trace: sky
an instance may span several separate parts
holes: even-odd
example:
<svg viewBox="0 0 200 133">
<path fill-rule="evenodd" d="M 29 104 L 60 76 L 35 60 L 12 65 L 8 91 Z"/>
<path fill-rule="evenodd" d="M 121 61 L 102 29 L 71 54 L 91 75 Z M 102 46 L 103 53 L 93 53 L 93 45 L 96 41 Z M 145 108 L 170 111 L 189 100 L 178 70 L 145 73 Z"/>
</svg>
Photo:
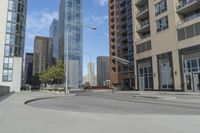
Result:
<svg viewBox="0 0 200 133">
<path fill-rule="evenodd" d="M 83 22 L 85 26 L 93 26 L 97 27 L 97 31 L 94 31 L 90 29 L 84 28 L 83 43 L 83 52 L 84 50 L 83 59 L 83 70 L 84 76 L 87 72 L 87 64 L 90 60 L 90 54 L 92 60 L 95 64 L 95 70 L 96 68 L 96 57 L 99 56 L 106 55 L 107 57 L 109 50 L 108 29 L 108 7 L 107 9 L 108 4 L 107 0 L 81 0 L 85 3 L 83 3 L 84 7 L 83 12 Z M 37 35 L 42 36 L 48 36 L 49 34 L 49 28 L 51 23 L 54 18 L 58 18 L 59 4 L 59 0 L 29 0 L 28 2 L 26 31 L 25 52 L 33 52 L 34 41 L 34 37 Z"/>
</svg>

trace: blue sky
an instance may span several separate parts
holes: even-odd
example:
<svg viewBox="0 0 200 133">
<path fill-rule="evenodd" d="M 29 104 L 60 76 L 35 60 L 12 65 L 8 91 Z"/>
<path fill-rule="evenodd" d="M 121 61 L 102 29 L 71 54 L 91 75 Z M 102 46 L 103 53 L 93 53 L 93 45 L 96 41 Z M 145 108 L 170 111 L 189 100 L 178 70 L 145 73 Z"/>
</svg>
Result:
<svg viewBox="0 0 200 133">
<path fill-rule="evenodd" d="M 93 31 L 89 29 L 84 28 L 84 42 L 83 40 L 84 53 L 88 53 L 93 56 L 92 57 L 92 61 L 96 64 L 96 57 L 99 56 L 104 55 L 108 55 L 109 50 L 108 43 L 109 45 L 108 38 L 108 17 L 107 0 L 83 0 L 84 4 L 84 17 L 83 15 L 84 21 L 84 25 L 89 25 L 98 27 L 96 31 Z M 25 52 L 33 52 L 34 37 L 37 35 L 48 36 L 49 34 L 49 27 L 53 19 L 58 17 L 59 0 L 29 0 L 28 5 L 27 22 L 26 39 L 26 43 Z M 87 64 L 89 61 L 89 56 L 88 54 L 84 54 L 84 69 L 83 67 L 84 74 L 84 76 L 87 71 Z"/>
</svg>

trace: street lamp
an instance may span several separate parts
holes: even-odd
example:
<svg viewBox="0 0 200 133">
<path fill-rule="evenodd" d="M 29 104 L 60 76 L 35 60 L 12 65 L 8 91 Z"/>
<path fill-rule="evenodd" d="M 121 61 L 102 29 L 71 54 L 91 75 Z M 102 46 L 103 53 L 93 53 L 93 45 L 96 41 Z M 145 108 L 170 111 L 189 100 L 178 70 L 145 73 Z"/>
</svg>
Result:
<svg viewBox="0 0 200 133">
<path fill-rule="evenodd" d="M 66 64 L 65 69 L 65 78 L 66 76 L 65 83 L 65 94 L 69 94 L 68 81 L 68 71 L 69 57 L 69 50 L 68 52 L 69 48 L 68 50 L 69 46 L 69 33 L 71 36 L 71 30 L 73 27 L 74 26 L 79 26 L 84 28 L 88 28 L 92 30 L 96 30 L 97 28 L 93 26 L 85 26 L 82 24 L 72 24 L 68 25 L 67 29 L 67 33 L 65 35 L 66 43 L 67 41 L 66 46 L 67 50 L 65 54 L 66 54 L 66 62 L 65 66 Z M 91 61 L 91 57 L 90 55 L 90 59 Z"/>
</svg>

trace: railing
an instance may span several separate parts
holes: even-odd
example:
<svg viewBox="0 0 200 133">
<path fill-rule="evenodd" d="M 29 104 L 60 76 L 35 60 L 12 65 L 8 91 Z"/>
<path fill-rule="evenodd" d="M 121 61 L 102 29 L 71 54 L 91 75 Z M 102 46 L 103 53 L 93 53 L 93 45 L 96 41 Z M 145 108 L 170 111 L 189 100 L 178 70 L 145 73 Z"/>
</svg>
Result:
<svg viewBox="0 0 200 133">
<path fill-rule="evenodd" d="M 145 1 L 143 0 L 136 0 L 136 4 L 142 1 Z"/>
<path fill-rule="evenodd" d="M 137 13 L 137 16 L 149 10 L 148 5 L 143 6 L 142 9 L 141 7 Z"/>
<path fill-rule="evenodd" d="M 149 19 L 147 19 L 143 21 L 138 25 L 137 26 L 137 30 L 139 30 L 149 25 L 150 23 Z"/>
<path fill-rule="evenodd" d="M 194 14 L 191 16 L 185 18 L 178 22 L 177 25 L 182 24 L 189 21 L 193 20 L 200 17 L 200 12 L 195 14 Z"/>
<path fill-rule="evenodd" d="M 148 38 L 151 37 L 151 34 L 147 34 L 145 35 L 140 38 L 138 38 L 135 40 L 136 44 L 141 43 L 142 40 L 143 42 L 143 40 Z"/>
<path fill-rule="evenodd" d="M 10 87 L 4 86 L 0 86 L 0 96 L 7 94 L 10 92 Z"/>
<path fill-rule="evenodd" d="M 180 0 L 178 4 L 177 5 L 177 9 L 180 9 L 184 7 L 199 1 L 200 0 Z"/>
</svg>

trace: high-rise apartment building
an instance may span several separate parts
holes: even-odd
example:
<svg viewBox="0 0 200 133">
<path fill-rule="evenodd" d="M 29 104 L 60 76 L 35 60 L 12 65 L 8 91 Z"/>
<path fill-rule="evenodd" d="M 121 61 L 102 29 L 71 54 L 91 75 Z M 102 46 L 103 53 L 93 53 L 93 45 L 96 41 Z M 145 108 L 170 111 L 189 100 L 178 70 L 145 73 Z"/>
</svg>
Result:
<svg viewBox="0 0 200 133">
<path fill-rule="evenodd" d="M 135 65 L 136 85 L 136 89 L 141 90 L 182 91 L 193 91 L 200 92 L 200 0 L 132 0 L 133 18 L 133 24 L 135 43 Z"/>
<path fill-rule="evenodd" d="M 109 29 L 110 57 L 110 67 L 109 65 L 110 71 L 110 76 L 111 84 L 115 86 L 119 86 L 119 88 L 126 89 L 128 89 L 133 88 L 134 84 L 134 79 L 133 81 L 134 75 L 134 71 L 133 64 L 131 63 L 125 65 L 117 60 L 114 56 L 130 62 L 134 61 L 134 56 L 133 58 L 134 53 L 133 48 L 133 38 L 132 17 L 132 1 L 134 0 L 109 0 Z"/>
<path fill-rule="evenodd" d="M 0 9 L 0 51 L 0 85 L 6 86 L 10 87 L 10 90 L 18 92 L 21 88 L 23 59 L 24 49 L 25 28 L 26 16 L 27 0 L 1 0 Z"/>
<path fill-rule="evenodd" d="M 50 26 L 49 33 L 50 40 L 50 44 L 49 47 L 50 45 L 49 51 L 50 49 L 49 54 L 50 52 L 49 60 L 50 64 L 54 64 L 57 59 L 58 59 L 59 39 L 59 21 L 57 19 L 53 19 L 53 20 Z"/>
<path fill-rule="evenodd" d="M 33 66 L 33 75 L 34 75 L 38 73 L 42 73 L 40 72 L 44 71 L 48 68 L 49 64 L 48 59 L 49 61 L 49 46 L 50 38 L 48 37 L 36 36 L 34 42 L 34 51 Z"/>
<path fill-rule="evenodd" d="M 67 73 L 68 77 L 68 86 L 71 88 L 78 88 L 82 86 L 82 82 L 83 70 L 82 72 L 83 64 L 83 45 L 82 47 L 83 39 L 83 33 L 82 26 L 83 22 L 82 13 L 82 0 L 60 0 L 59 19 L 59 58 L 63 59 L 67 69 L 68 67 L 68 72 L 74 71 L 69 69 L 76 69 L 76 73 L 71 74 Z"/>
<path fill-rule="evenodd" d="M 109 80 L 109 57 L 107 56 L 101 56 L 97 57 L 97 85 L 102 85 L 100 86 L 105 85 L 104 82 L 108 80 Z"/>
<path fill-rule="evenodd" d="M 33 53 L 26 53 L 25 58 L 25 70 L 24 77 L 25 83 L 29 83 L 32 79 L 33 73 Z"/>
<path fill-rule="evenodd" d="M 95 69 L 94 71 L 95 67 L 94 63 L 90 62 L 89 62 L 87 66 L 88 70 L 87 79 L 90 84 L 91 85 L 95 85 Z"/>
</svg>

